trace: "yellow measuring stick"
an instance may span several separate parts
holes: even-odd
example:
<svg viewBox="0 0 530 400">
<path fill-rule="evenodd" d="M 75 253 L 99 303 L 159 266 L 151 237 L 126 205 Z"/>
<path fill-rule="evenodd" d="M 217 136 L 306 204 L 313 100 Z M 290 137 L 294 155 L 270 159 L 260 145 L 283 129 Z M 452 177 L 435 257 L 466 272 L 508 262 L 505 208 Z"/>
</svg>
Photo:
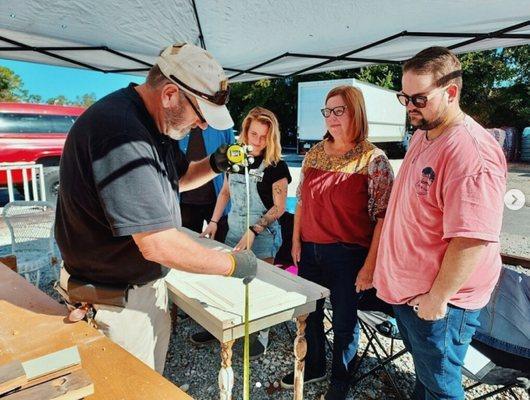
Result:
<svg viewBox="0 0 530 400">
<path fill-rule="evenodd" d="M 250 358 L 249 349 L 249 285 L 248 282 L 245 286 L 244 322 L 244 354 L 243 377 L 244 382 L 243 389 L 243 400 L 250 400 L 250 363 L 249 356 Z M 245 169 L 246 199 L 246 227 L 250 226 L 250 196 L 249 179 L 248 162 L 246 162 Z M 250 236 L 247 235 L 247 249 L 250 250 Z"/>
<path fill-rule="evenodd" d="M 233 163 L 233 171 L 237 172 L 239 168 L 239 165 L 243 165 L 245 169 L 246 203 L 246 226 L 250 227 L 250 198 L 249 177 L 249 173 L 248 169 L 249 165 L 249 146 L 243 145 L 239 143 L 236 143 L 229 146 L 227 150 L 227 156 L 230 162 Z M 243 363 L 243 400 L 250 400 L 250 369 L 249 334 L 249 284 L 245 283 L 244 306 L 244 340 Z M 247 235 L 247 250 L 250 250 L 250 236 Z"/>
</svg>

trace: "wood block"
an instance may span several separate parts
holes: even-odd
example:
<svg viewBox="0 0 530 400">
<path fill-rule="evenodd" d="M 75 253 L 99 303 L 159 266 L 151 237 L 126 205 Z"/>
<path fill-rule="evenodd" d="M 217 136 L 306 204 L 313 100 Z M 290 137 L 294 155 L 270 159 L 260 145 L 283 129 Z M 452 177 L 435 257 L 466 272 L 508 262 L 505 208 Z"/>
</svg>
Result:
<svg viewBox="0 0 530 400">
<path fill-rule="evenodd" d="M 30 387 L 57 377 L 65 375 L 81 368 L 81 361 L 77 346 L 75 346 L 46 355 L 21 363 L 28 381 L 24 387 Z"/>
<path fill-rule="evenodd" d="M 94 386 L 88 374 L 84 370 L 79 370 L 68 375 L 45 382 L 27 389 L 21 390 L 8 395 L 2 398 L 2 400 L 79 400 L 94 393 Z"/>
<path fill-rule="evenodd" d="M 81 369 L 81 365 L 77 364 L 70 367 L 64 368 L 48 374 L 39 377 L 35 379 L 29 380 L 21 386 L 23 390 L 24 389 L 31 387 L 56 378 L 64 376 Z"/>
<path fill-rule="evenodd" d="M 20 361 L 14 361 L 0 366 L 0 395 L 22 386 L 22 385 L 26 383 L 27 381 L 26 375 Z"/>
<path fill-rule="evenodd" d="M 16 256 L 14 255 L 6 255 L 8 256 L 0 257 L 0 263 L 2 263 L 12 270 L 16 272 L 17 272 L 17 265 Z"/>
</svg>

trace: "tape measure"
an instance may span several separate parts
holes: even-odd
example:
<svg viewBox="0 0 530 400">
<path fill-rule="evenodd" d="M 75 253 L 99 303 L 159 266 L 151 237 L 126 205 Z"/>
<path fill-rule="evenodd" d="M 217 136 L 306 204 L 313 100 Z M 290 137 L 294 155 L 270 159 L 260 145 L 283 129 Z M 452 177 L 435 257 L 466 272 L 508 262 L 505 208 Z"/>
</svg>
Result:
<svg viewBox="0 0 530 400">
<path fill-rule="evenodd" d="M 254 157 L 250 153 L 252 150 L 252 146 L 243 144 L 236 143 L 229 146 L 227 150 L 227 158 L 231 166 L 231 171 L 238 173 L 241 167 L 247 167 L 254 162 Z"/>
<path fill-rule="evenodd" d="M 244 360 L 243 369 L 243 400 L 250 400 L 250 360 L 249 337 L 249 286 L 248 282 L 245 286 L 244 322 L 244 349 L 243 356 Z M 245 166 L 246 203 L 246 226 L 250 226 L 250 199 L 249 174 L 248 161 Z M 247 235 L 247 249 L 250 250 L 250 236 Z M 245 155 L 247 154 L 245 150 Z"/>
<path fill-rule="evenodd" d="M 231 170 L 237 173 L 242 166 L 245 170 L 246 212 L 246 226 L 250 226 L 250 199 L 249 176 L 249 165 L 253 163 L 254 159 L 250 154 L 253 148 L 249 145 L 236 143 L 229 146 L 227 150 L 227 158 L 231 165 Z M 243 360 L 243 400 L 250 400 L 250 359 L 249 336 L 249 285 L 247 282 L 244 289 L 244 337 Z M 247 235 L 247 249 L 250 250 L 250 237 Z"/>
<path fill-rule="evenodd" d="M 245 148 L 241 145 L 236 143 L 229 146 L 227 150 L 227 157 L 230 162 L 234 164 L 243 164 L 245 160 L 246 153 Z"/>
</svg>

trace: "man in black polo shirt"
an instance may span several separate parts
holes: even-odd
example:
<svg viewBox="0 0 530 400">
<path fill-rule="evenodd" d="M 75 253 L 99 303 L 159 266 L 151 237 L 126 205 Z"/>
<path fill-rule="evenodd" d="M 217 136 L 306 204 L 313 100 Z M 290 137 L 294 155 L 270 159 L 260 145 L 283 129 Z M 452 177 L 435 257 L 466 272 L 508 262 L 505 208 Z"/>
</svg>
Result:
<svg viewBox="0 0 530 400">
<path fill-rule="evenodd" d="M 61 272 L 61 286 L 65 286 L 70 276 L 93 284 L 117 286 L 130 285 L 125 308 L 96 304 L 95 322 L 106 335 L 159 372 L 163 372 L 170 331 L 170 320 L 167 310 L 167 292 L 163 278 L 169 271 L 163 266 L 199 273 L 224 275 L 252 279 L 256 272 L 256 260 L 252 253 L 223 253 L 205 248 L 178 230 L 181 220 L 178 198 L 180 193 L 203 185 L 229 166 L 225 148 L 221 147 L 207 159 L 189 163 L 176 144 L 193 127 L 206 128 L 209 124 L 220 130 L 234 125 L 225 104 L 228 99 L 228 83 L 221 66 L 204 50 L 189 44 L 171 46 L 164 50 L 149 72 L 146 83 L 138 86 L 132 84 L 101 99 L 83 113 L 69 132 L 61 160 L 61 182 L 57 207 L 55 235 L 64 260 L 64 267 Z"/>
</svg>

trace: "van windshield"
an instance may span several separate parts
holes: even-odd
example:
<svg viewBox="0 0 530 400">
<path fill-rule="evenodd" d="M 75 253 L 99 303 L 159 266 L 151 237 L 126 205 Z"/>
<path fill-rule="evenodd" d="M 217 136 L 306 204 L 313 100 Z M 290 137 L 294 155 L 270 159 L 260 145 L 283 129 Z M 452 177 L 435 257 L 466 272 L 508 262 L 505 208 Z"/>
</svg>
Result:
<svg viewBox="0 0 530 400">
<path fill-rule="evenodd" d="M 30 133 L 67 133 L 75 121 L 77 116 L 52 115 L 34 114 L 4 113 L 0 113 L 0 133 L 19 133 L 23 134 Z"/>
</svg>

